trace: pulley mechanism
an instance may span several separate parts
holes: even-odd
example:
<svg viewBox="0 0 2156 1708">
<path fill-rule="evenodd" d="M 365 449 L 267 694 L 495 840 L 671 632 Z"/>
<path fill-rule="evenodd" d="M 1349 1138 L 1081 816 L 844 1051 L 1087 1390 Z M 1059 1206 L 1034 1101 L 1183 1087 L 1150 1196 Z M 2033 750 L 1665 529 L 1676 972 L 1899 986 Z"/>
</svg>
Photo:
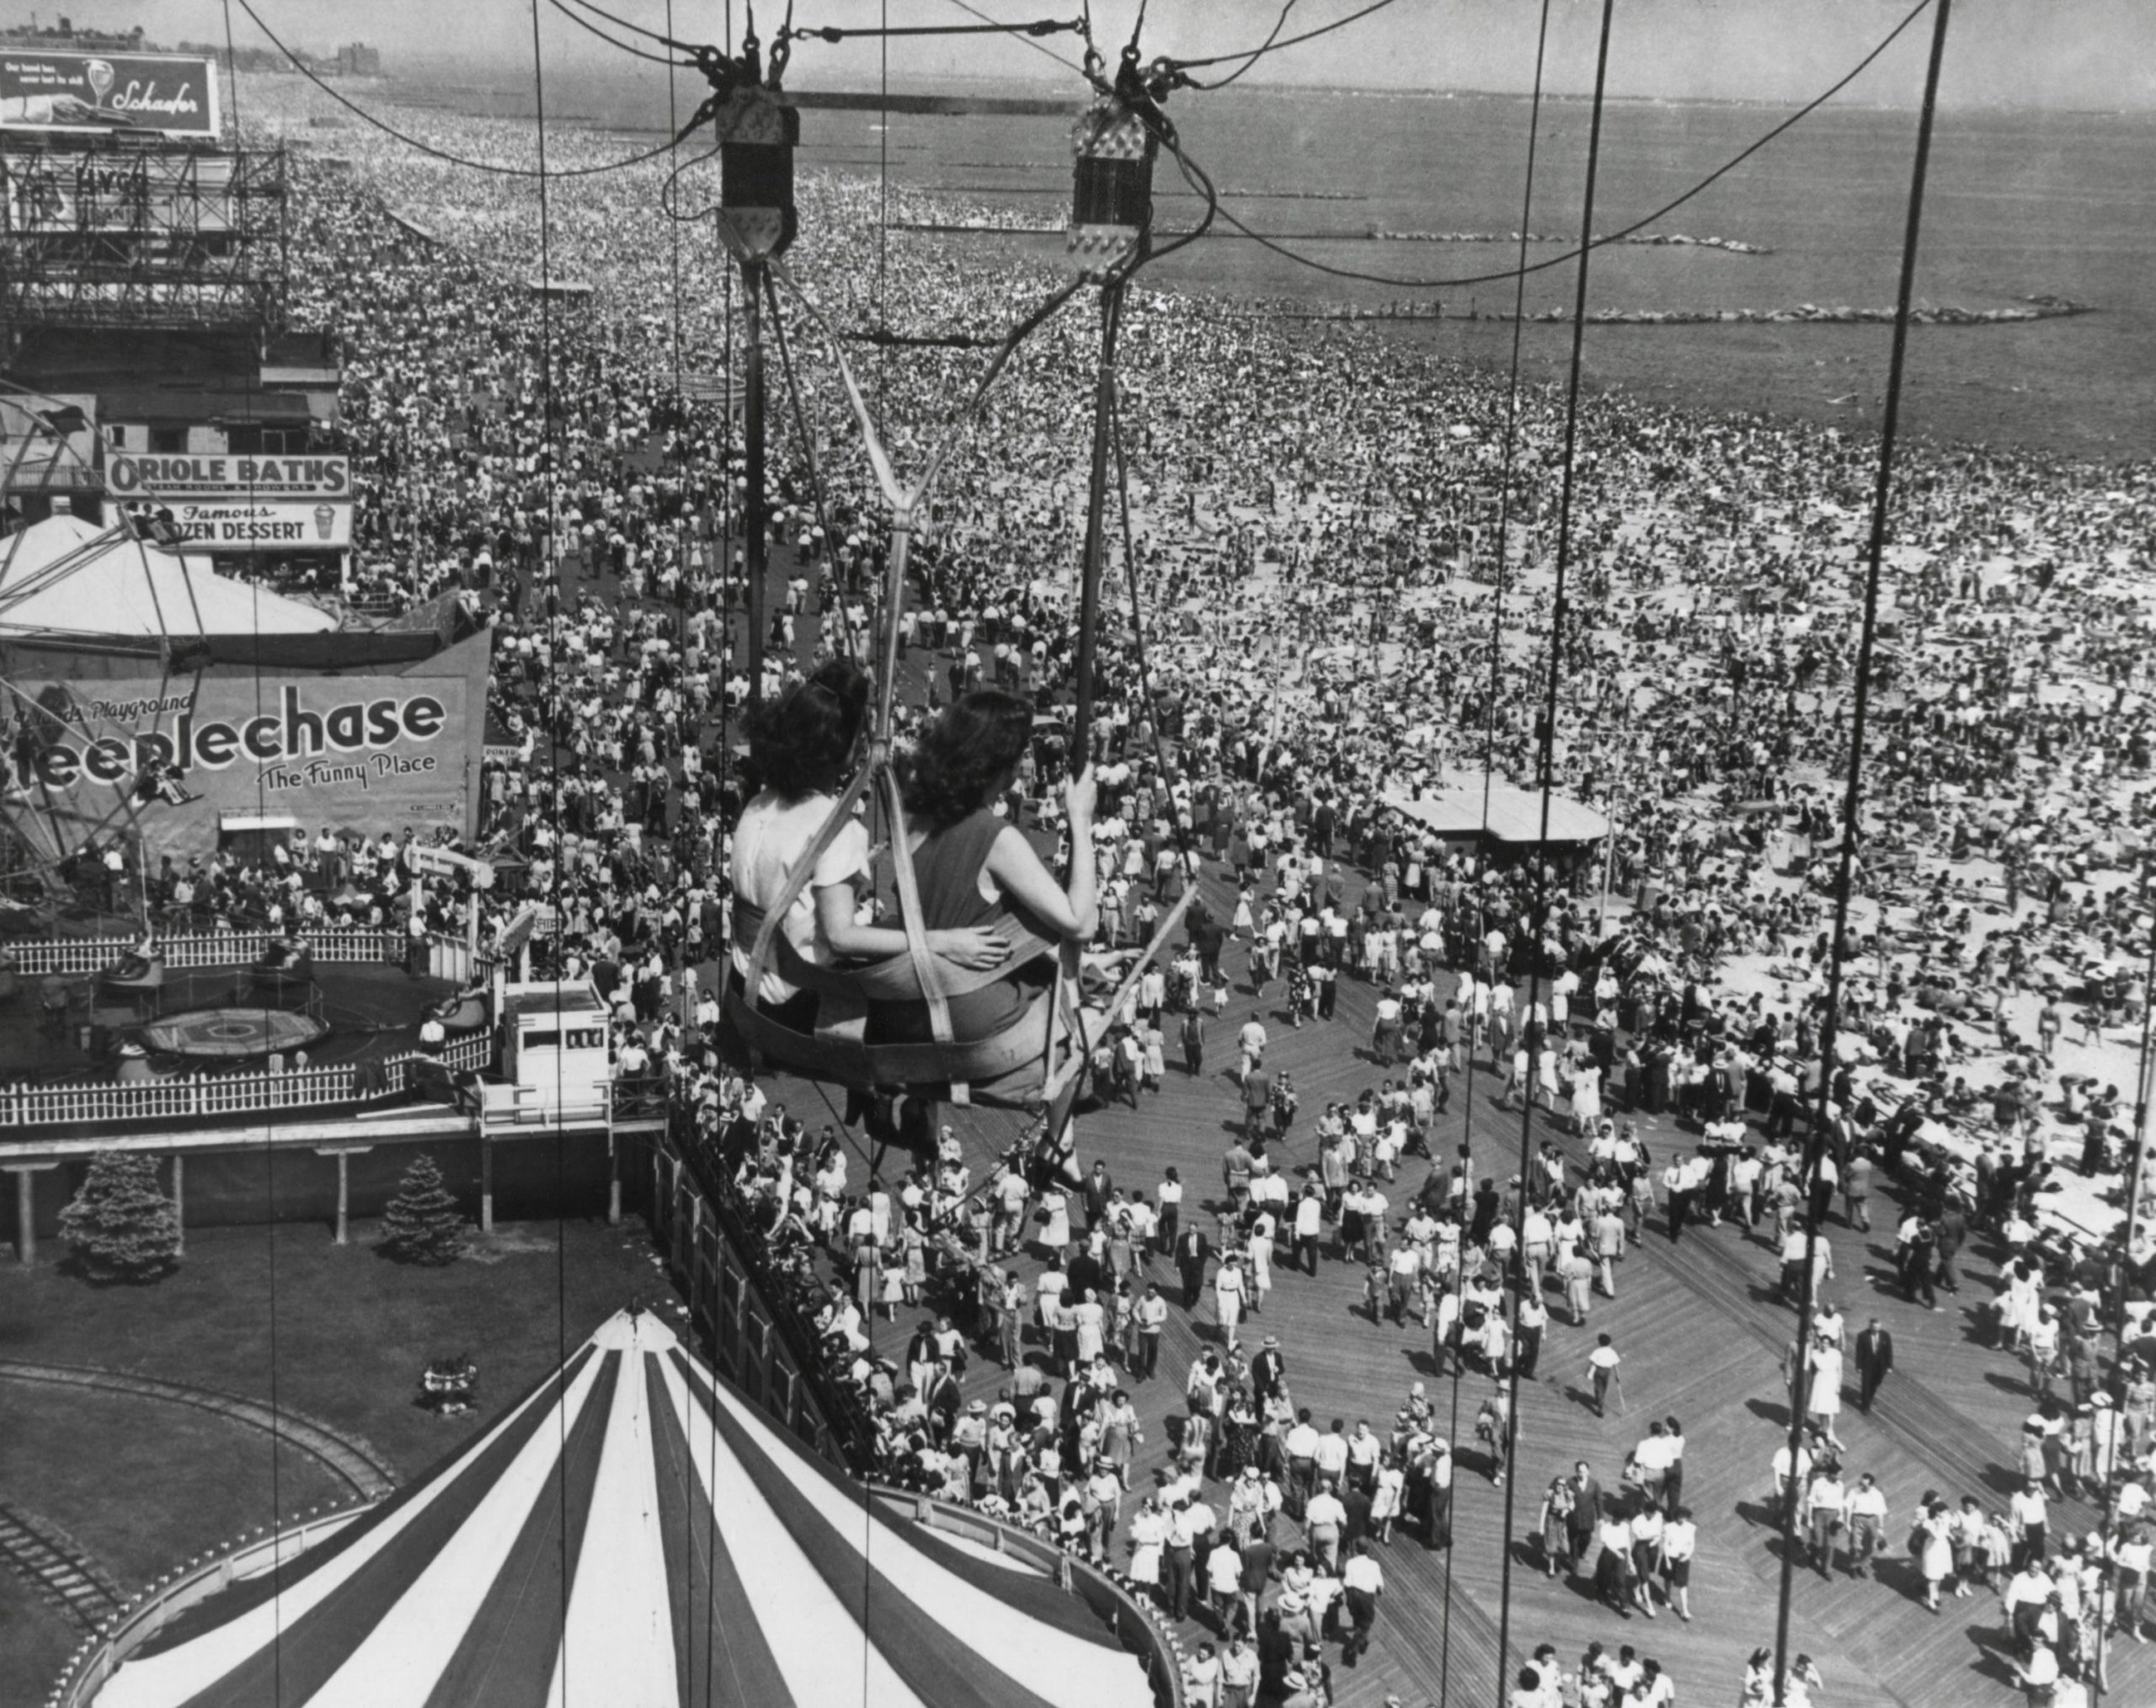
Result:
<svg viewBox="0 0 2156 1708">
<path fill-rule="evenodd" d="M 774 45 L 768 76 L 762 72 L 755 39 L 748 35 L 738 58 L 707 46 L 696 51 L 696 60 L 714 91 L 681 132 L 684 137 L 708 121 L 713 126 L 721 162 L 721 193 L 718 216 L 718 232 L 728 254 L 744 265 L 764 262 L 783 254 L 796 236 L 798 224 L 794 198 L 794 154 L 800 132 L 798 109 L 783 94 L 782 81 L 787 51 L 783 41 Z"/>
<path fill-rule="evenodd" d="M 1152 213 L 1152 176 L 1159 141 L 1144 118 L 1118 94 L 1109 94 L 1082 113 L 1073 129 L 1074 189 L 1065 253 L 1076 273 L 1090 282 L 1102 282 L 1144 254 L 1150 243 Z"/>
</svg>

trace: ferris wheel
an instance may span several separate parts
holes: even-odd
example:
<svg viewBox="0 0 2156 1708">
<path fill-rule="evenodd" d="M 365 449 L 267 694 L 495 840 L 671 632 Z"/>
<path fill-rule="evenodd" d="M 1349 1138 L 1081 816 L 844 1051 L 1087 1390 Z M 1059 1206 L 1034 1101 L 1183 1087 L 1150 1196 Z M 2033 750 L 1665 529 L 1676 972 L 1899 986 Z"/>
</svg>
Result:
<svg viewBox="0 0 2156 1708">
<path fill-rule="evenodd" d="M 145 817 L 187 799 L 171 731 L 193 705 L 208 656 L 192 566 L 179 551 L 179 536 L 152 498 L 122 505 L 109 497 L 93 458 L 95 429 L 79 403 L 18 387 L 0 386 L 0 934 L 45 928 L 63 911 L 142 915 Z M 105 857 L 116 850 L 131 885 L 114 882 Z"/>
</svg>

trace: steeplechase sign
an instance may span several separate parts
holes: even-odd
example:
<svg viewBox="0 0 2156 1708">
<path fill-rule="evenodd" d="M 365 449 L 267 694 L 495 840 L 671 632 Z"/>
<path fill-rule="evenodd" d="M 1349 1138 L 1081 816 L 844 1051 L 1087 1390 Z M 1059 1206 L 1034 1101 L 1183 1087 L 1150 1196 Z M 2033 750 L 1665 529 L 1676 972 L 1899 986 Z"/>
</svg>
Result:
<svg viewBox="0 0 2156 1708">
<path fill-rule="evenodd" d="M 0 48 L 0 129 L 99 133 L 146 132 L 196 140 L 217 137 L 221 131 L 216 67 L 209 57 L 11 47 Z"/>
<path fill-rule="evenodd" d="M 205 852 L 216 846 L 221 813 L 288 812 L 307 828 L 467 831 L 482 712 L 472 709 L 464 677 L 264 676 L 181 682 L 148 679 L 45 683 L 32 688 L 7 734 L 6 783 L 11 795 L 50 805 L 60 817 L 96 822 L 109 816 L 113 793 L 132 795 L 145 842 L 157 852 Z"/>
</svg>

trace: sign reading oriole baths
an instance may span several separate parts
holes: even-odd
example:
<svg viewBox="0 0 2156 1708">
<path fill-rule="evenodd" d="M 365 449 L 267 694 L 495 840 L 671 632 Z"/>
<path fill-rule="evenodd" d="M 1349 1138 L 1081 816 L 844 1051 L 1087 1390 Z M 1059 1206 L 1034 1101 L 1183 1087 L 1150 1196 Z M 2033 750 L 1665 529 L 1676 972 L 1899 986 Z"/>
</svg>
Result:
<svg viewBox="0 0 2156 1708">
<path fill-rule="evenodd" d="M 118 498 L 162 500 L 196 498 L 253 502 L 304 499 L 315 502 L 350 503 L 353 496 L 350 459 L 342 456 L 275 456 L 133 454 L 107 450 L 104 474 L 107 488 Z"/>
<path fill-rule="evenodd" d="M 206 678 L 194 686 L 150 679 L 44 684 L 8 734 L 7 784 L 59 814 L 99 822 L 109 814 L 111 792 L 134 795 L 136 822 L 153 852 L 205 851 L 215 846 L 221 814 L 289 811 L 311 835 L 319 828 L 466 831 L 473 762 L 467 682 L 462 677 Z"/>
<path fill-rule="evenodd" d="M 0 50 L 0 127 L 90 131 L 141 131 L 198 139 L 217 136 L 221 131 L 217 78 L 213 62 L 206 57 L 8 47 Z"/>
</svg>

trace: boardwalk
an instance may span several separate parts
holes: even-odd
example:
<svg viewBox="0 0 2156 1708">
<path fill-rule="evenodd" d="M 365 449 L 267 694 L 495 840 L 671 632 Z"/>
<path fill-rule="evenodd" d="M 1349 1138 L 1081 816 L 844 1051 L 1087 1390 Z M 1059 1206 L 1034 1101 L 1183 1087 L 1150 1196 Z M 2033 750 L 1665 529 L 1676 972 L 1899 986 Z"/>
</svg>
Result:
<svg viewBox="0 0 2156 1708">
<path fill-rule="evenodd" d="M 1486 1377 L 1431 1384 L 1458 1455 L 1454 1548 L 1444 1556 L 1403 1532 L 1380 1555 L 1387 1583 L 1373 1654 L 1335 1678 L 1342 1705 L 1499 1702 L 1499 1634 L 1508 1642 L 1505 1684 L 1524 1656 L 1547 1641 L 1569 1667 L 1593 1641 L 1657 1657 L 1693 1702 L 1733 1695 L 1748 1652 L 1774 1640 L 1780 1549 L 1764 1505 L 1771 1458 L 1787 1422 L 1779 1365 L 1795 1315 L 1770 1299 L 1776 1264 L 1766 1244 L 1733 1228 L 1692 1229 L 1673 1243 L 1659 1219 L 1618 1270 L 1618 1299 L 1596 1298 L 1583 1330 L 1554 1309 L 1536 1380 L 1522 1386 L 1518 1472 L 1508 1490 L 1492 1486 L 1471 1433 Z M 1825 1289 L 1856 1330 L 1874 1314 L 1894 1332 L 1898 1364 L 1868 1418 L 1849 1401 L 1839 1422 L 1851 1476 L 1870 1470 L 1889 1498 L 1888 1550 L 1876 1582 L 1796 1572 L 1790 1642 L 1819 1662 L 1834 1708 L 1956 1708 L 2015 1700 L 1998 1599 L 1982 1593 L 1927 1612 L 1913 1565 L 1901 1548 L 1917 1497 L 1930 1488 L 2003 1505 L 2030 1396 L 2018 1364 L 1983 1345 L 1978 1314 L 1995 1290 L 1995 1253 L 1981 1244 L 1967 1253 L 1962 1289 L 1938 1315 L 1903 1300 L 1892 1284 L 1892 1192 L 1876 1193 L 1870 1236 L 1832 1224 L 1836 1279 Z M 1547 1579 L 1527 1542 L 1548 1479 L 1585 1458 L 1608 1486 L 1652 1416 L 1679 1417 L 1688 1438 L 1684 1497 L 1700 1526 L 1690 1622 L 1620 1619 L 1593 1602 L 1584 1580 Z M 1433 1372 L 1425 1332 L 1373 1322 L 1362 1307 L 1362 1270 L 1327 1252 L 1314 1278 L 1276 1264 L 1273 1293 L 1243 1337 L 1280 1336 L 1294 1398 L 1320 1422 L 1368 1417 L 1382 1435 L 1412 1382 Z M 1195 1079 L 1172 1065 L 1161 1093 L 1080 1118 L 1080 1161 L 1105 1161 L 1115 1182 L 1152 1194 L 1166 1166 L 1177 1166 L 1189 1189 L 1183 1216 L 1211 1219 L 1221 1196 L 1219 1160 L 1240 1107 L 1233 1080 L 1218 1065 Z M 1375 996 L 1369 985 L 1343 979 L 1337 1020 L 1292 1029 L 1276 995 L 1258 1005 L 1239 983 L 1225 1021 L 1209 1024 L 1209 1056 L 1218 1065 L 1236 1027 L 1257 1007 L 1272 1036 L 1267 1065 L 1293 1073 L 1303 1112 L 1275 1163 L 1298 1171 L 1312 1164 L 1316 1115 L 1385 1076 L 1366 1055 Z M 1454 1085 L 1433 1149 L 1446 1163 L 1466 1143 L 1476 1176 L 1507 1180 L 1519 1166 L 1523 1116 L 1495 1107 L 1496 1080 L 1486 1059 Z M 1160 1380 L 1133 1387 L 1146 1435 L 1135 1486 L 1161 1465 L 1189 1362 L 1219 1336 L 1209 1294 L 1187 1315 L 1172 1285 Z M 1585 1353 L 1606 1330 L 1623 1354 L 1627 1416 L 1598 1420 L 1584 1401 Z M 2114 1647 L 2112 1686 L 2121 1701 L 2156 1700 L 2156 1663 L 2130 1642 Z M 979 1172 L 1017 1133 L 1016 1117 L 956 1110 Z M 1657 1160 L 1691 1141 L 1671 1118 L 1639 1118 Z M 992 1398 L 1005 1376 L 991 1358 L 975 1358 L 964 1385 L 968 1397 Z M 1396 1211 L 1421 1184 L 1431 1163 L 1410 1161 L 1388 1195 Z M 1577 1158 L 1580 1147 L 1540 1111 L 1529 1118 L 1529 1146 L 1554 1137 Z M 2070 1503 L 2052 1516 L 2055 1536 L 2089 1529 L 2094 1514 Z M 883 1351 L 896 1357 L 918 1313 L 876 1329 Z M 813 1090 L 791 1085 L 780 1096 L 821 1113 Z M 1207 892 L 1225 902 L 1217 869 L 1208 867 Z"/>
</svg>

